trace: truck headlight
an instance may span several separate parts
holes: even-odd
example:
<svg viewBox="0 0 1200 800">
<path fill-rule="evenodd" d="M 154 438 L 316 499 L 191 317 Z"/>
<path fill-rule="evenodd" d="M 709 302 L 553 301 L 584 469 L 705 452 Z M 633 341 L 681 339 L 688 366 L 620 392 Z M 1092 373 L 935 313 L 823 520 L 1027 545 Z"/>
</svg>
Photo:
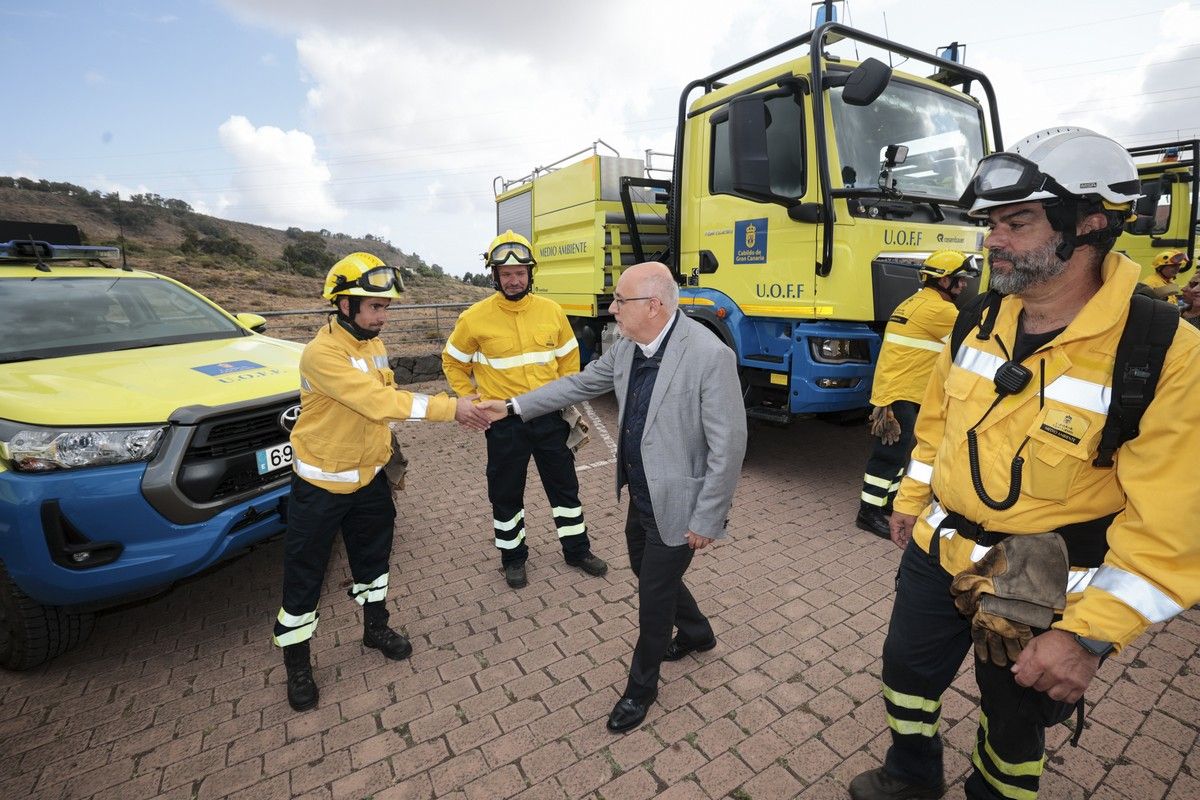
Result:
<svg viewBox="0 0 1200 800">
<path fill-rule="evenodd" d="M 821 363 L 870 363 L 869 340 L 862 339 L 810 337 L 809 341 L 811 354 L 814 360 Z"/>
<path fill-rule="evenodd" d="M 148 460 L 154 456 L 164 432 L 164 427 L 107 429 L 65 429 L 13 427 L 0 432 L 7 441 L 0 441 L 0 455 L 18 471 L 38 472 L 126 463 Z"/>
</svg>

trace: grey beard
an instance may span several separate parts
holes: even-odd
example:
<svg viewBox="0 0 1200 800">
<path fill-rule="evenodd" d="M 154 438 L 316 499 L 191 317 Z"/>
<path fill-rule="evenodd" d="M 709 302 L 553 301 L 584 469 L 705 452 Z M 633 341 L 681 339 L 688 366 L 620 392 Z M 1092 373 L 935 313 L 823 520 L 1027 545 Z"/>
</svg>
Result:
<svg viewBox="0 0 1200 800">
<path fill-rule="evenodd" d="M 1044 246 L 1023 256 L 1001 249 L 990 249 L 989 254 L 989 265 L 997 258 L 1010 262 L 1012 266 L 1009 273 L 1003 275 L 992 270 L 990 280 L 990 288 L 1003 294 L 1020 294 L 1032 286 L 1046 282 L 1061 275 L 1066 267 L 1066 262 L 1059 259 L 1055 251 L 1062 241 L 1061 234 L 1057 234 Z"/>
</svg>

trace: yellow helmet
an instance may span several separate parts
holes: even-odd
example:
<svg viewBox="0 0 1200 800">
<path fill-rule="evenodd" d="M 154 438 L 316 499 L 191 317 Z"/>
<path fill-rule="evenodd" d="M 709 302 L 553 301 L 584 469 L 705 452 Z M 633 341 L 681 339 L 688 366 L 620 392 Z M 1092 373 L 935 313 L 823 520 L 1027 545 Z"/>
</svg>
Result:
<svg viewBox="0 0 1200 800">
<path fill-rule="evenodd" d="M 510 229 L 494 238 L 484 255 L 484 259 L 487 266 L 492 269 L 509 264 L 516 264 L 525 265 L 531 268 L 536 265 L 530 242 L 523 236 Z"/>
<path fill-rule="evenodd" d="M 980 273 L 975 264 L 974 257 L 955 250 L 941 250 L 933 253 L 926 258 L 919 270 L 919 275 L 928 280 L 935 280 L 947 277 L 975 277 Z"/>
<path fill-rule="evenodd" d="M 398 298 L 404 289 L 403 281 L 399 269 L 387 265 L 379 258 L 369 253 L 357 252 L 344 257 L 332 266 L 326 277 L 322 297 L 336 304 L 338 296 L 352 296 L 385 298 Z"/>
<path fill-rule="evenodd" d="M 1152 266 L 1156 270 L 1165 266 L 1179 266 L 1181 272 L 1186 271 L 1189 267 L 1187 253 L 1181 250 L 1167 250 L 1160 253 L 1154 258 Z"/>
</svg>

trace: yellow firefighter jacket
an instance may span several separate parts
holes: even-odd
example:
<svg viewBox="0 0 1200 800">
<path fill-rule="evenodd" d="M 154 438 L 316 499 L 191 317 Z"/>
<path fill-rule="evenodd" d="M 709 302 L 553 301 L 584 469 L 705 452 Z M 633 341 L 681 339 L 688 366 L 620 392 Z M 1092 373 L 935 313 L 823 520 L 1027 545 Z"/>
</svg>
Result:
<svg viewBox="0 0 1200 800">
<path fill-rule="evenodd" d="M 457 401 L 443 394 L 431 396 L 397 389 L 392 371 L 388 366 L 385 347 L 378 338 L 361 342 L 331 319 L 306 346 L 301 357 L 301 413 L 291 435 L 294 471 L 304 480 L 336 494 L 349 494 L 368 484 L 391 457 L 391 440 L 388 423 L 393 420 L 413 420 L 454 421 Z"/>
<path fill-rule="evenodd" d="M 1200 331 L 1181 323 L 1167 354 L 1154 399 L 1141 421 L 1140 435 L 1120 446 L 1112 469 L 1092 466 L 1108 409 L 1115 352 L 1128 315 L 1129 300 L 1140 270 L 1133 261 L 1111 252 L 1102 263 L 1102 287 L 1061 334 L 1023 362 L 1034 376 L 1022 392 L 1005 398 L 985 417 L 996 396 L 992 376 L 1006 359 L 996 339 L 1012 351 L 1022 301 L 1015 296 L 1004 299 L 991 340 L 981 341 L 969 333 L 952 364 L 948 351 L 938 359 L 916 426 L 916 447 L 893 507 L 897 512 L 917 516 L 913 540 L 928 553 L 932 534 L 950 509 L 990 531 L 1016 534 L 1041 532 L 1118 512 L 1107 533 L 1108 551 L 1102 566 L 1090 570 L 1073 567 L 1067 578 L 1068 606 L 1058 628 L 1124 647 L 1153 623 L 1167 620 L 1200 600 L 1200 491 L 1163 494 L 1164 477 L 1191 474 L 1200 436 Z M 1025 459 L 1019 498 L 1012 508 L 995 512 L 980 501 L 971 482 L 966 434 L 976 423 L 982 481 L 992 499 L 1008 494 L 1011 461 L 1019 450 Z M 955 575 L 987 550 L 943 527 L 940 542 L 941 565 Z"/>
<path fill-rule="evenodd" d="M 938 354 L 944 350 L 958 312 L 957 308 L 932 287 L 924 287 L 898 305 L 891 315 L 884 334 L 882 347 L 876 369 L 870 403 L 875 406 L 884 406 L 899 400 L 920 403 Z"/>
<path fill-rule="evenodd" d="M 1173 281 L 1168 281 L 1155 270 L 1141 282 L 1148 287 L 1154 290 L 1158 296 L 1169 301 L 1173 302 L 1178 299 L 1181 293 L 1181 287 Z"/>
<path fill-rule="evenodd" d="M 535 389 L 560 377 L 579 372 L 580 359 L 577 342 L 561 307 L 552 300 L 530 294 L 514 302 L 497 293 L 473 305 L 461 314 L 442 354 L 443 370 L 453 391 L 461 396 L 479 393 L 483 399 L 508 399 Z"/>
</svg>

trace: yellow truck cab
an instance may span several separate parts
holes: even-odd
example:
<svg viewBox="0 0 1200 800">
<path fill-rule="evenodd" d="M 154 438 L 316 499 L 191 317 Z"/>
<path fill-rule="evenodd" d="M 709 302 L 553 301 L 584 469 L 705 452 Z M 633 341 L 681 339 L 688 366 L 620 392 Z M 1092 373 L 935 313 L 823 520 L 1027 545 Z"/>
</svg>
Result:
<svg viewBox="0 0 1200 800">
<path fill-rule="evenodd" d="M 919 288 L 918 266 L 939 248 L 981 255 L 984 230 L 956 205 L 980 158 L 1002 145 L 993 90 L 984 74 L 943 57 L 926 54 L 834 22 L 690 83 L 680 97 L 671 180 L 646 178 L 643 161 L 594 154 L 582 161 L 499 185 L 496 224 L 530 236 L 538 261 L 534 289 L 559 301 L 573 321 L 583 349 L 602 338 L 613 287 L 622 267 L 653 256 L 677 273 L 683 311 L 704 324 L 736 351 L 749 416 L 783 422 L 798 414 L 853 411 L 867 406 L 884 327 L 895 305 Z M 841 39 L 871 46 L 930 67 L 931 77 L 900 73 L 873 57 L 854 62 L 828 52 L 828 45 Z M 728 79 L 800 47 L 808 53 L 727 83 Z M 977 85 L 987 97 L 988 113 L 970 91 Z M 963 294 L 964 301 L 978 291 L 978 281 Z"/>
<path fill-rule="evenodd" d="M 1135 203 L 1135 214 L 1114 247 L 1142 266 L 1142 279 L 1152 275 L 1155 255 L 1171 250 L 1182 250 L 1188 254 L 1187 270 L 1195 264 L 1197 216 L 1200 196 L 1200 184 L 1196 179 L 1197 156 L 1200 152 L 1200 140 L 1193 139 L 1127 148 L 1137 163 L 1143 196 Z M 1178 283 L 1186 283 L 1190 276 L 1184 274 Z"/>
<path fill-rule="evenodd" d="M 151 594 L 283 530 L 290 471 L 289 431 L 298 414 L 300 345 L 263 336 L 250 328 L 264 324 L 257 315 L 232 315 L 180 283 L 161 275 L 121 267 L 118 248 L 81 246 L 74 226 L 0 223 L 0 481 L 0 667 L 28 669 L 82 641 L 90 633 L 94 609 Z"/>
</svg>

